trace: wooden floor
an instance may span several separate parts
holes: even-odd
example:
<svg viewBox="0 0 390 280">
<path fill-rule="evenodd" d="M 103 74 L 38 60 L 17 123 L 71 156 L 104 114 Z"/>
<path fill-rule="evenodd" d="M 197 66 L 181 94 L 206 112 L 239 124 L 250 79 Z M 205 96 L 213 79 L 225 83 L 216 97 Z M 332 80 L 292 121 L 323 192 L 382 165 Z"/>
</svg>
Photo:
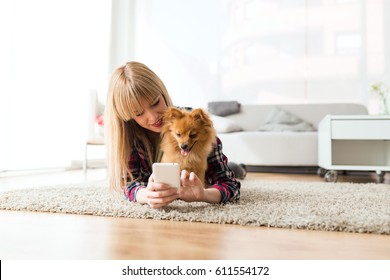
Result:
<svg viewBox="0 0 390 280">
<path fill-rule="evenodd" d="M 119 218 L 43 213 L 0 211 L 0 259 L 137 259 L 203 259 L 207 260 L 222 259 L 304 260 L 308 259 L 323 260 L 364 259 L 362 260 L 381 259 L 390 260 L 390 236 L 380 235 L 268 228 L 260 227 L 246 227 L 235 225 L 224 225 L 200 223 L 146 220 L 140 219 Z M 90 169 L 85 177 L 83 171 L 54 172 L 47 174 L 4 176 L 0 179 L 0 191 L 2 191 L 40 184 L 49 184 L 54 181 L 78 183 L 87 180 L 97 180 L 105 178 L 105 169 Z M 323 181 L 318 175 L 263 173 L 249 173 L 247 177 L 253 177 L 271 180 Z M 369 182 L 375 181 L 375 175 L 357 174 L 339 177 L 339 181 Z M 389 183 L 390 179 L 386 175 L 385 183 Z"/>
</svg>

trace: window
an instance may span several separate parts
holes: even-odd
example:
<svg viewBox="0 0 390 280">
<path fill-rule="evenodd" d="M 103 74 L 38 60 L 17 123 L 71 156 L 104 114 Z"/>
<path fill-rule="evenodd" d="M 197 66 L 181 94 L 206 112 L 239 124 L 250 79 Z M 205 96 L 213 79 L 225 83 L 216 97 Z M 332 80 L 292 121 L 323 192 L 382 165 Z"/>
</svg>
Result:
<svg viewBox="0 0 390 280">
<path fill-rule="evenodd" d="M 280 1 L 257 0 L 259 1 L 235 0 L 225 5 L 222 16 L 231 25 L 225 25 L 221 32 L 223 61 L 228 62 L 238 62 L 239 46 L 245 46 L 244 52 L 249 63 L 225 63 L 221 70 L 221 96 L 245 102 L 273 103 L 348 102 L 368 104 L 370 83 L 390 79 L 389 66 L 390 48 L 384 48 L 390 35 L 385 15 L 390 15 L 390 6 L 383 1 L 310 1 L 306 0 Z M 244 7 L 250 7 L 251 15 L 244 21 L 231 20 L 232 10 L 249 10 Z"/>
<path fill-rule="evenodd" d="M 86 135 L 87 94 L 89 89 L 93 88 L 105 94 L 107 86 L 110 15 L 110 1 L 100 0 L 64 0 L 60 1 L 40 0 L 5 0 L 0 2 L 0 32 L 2 39 L 0 50 L 1 63 L 0 70 L 1 75 L 0 120 L 1 133 L 0 142 L 0 170 L 14 170 L 70 166 L 73 160 L 82 160 Z"/>
</svg>

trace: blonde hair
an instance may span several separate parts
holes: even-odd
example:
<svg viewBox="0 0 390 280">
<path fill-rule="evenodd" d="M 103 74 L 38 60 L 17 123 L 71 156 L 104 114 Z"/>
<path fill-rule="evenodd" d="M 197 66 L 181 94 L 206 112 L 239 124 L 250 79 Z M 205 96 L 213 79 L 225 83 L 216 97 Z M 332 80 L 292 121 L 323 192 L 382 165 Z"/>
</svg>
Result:
<svg viewBox="0 0 390 280">
<path fill-rule="evenodd" d="M 142 109 L 141 100 L 145 100 L 151 103 L 160 95 L 162 95 L 167 105 L 172 107 L 172 102 L 164 84 L 158 76 L 144 64 L 135 61 L 129 62 L 115 70 L 112 75 L 110 81 L 105 110 L 105 141 L 107 149 L 107 163 L 109 184 L 110 190 L 123 190 L 127 183 L 129 177 L 131 181 L 134 179 L 129 169 L 128 162 L 132 152 L 132 147 L 135 142 L 144 143 L 146 150 L 146 155 L 151 164 L 154 157 L 151 141 L 147 135 L 147 130 L 139 126 L 133 119 L 136 114 Z"/>
</svg>

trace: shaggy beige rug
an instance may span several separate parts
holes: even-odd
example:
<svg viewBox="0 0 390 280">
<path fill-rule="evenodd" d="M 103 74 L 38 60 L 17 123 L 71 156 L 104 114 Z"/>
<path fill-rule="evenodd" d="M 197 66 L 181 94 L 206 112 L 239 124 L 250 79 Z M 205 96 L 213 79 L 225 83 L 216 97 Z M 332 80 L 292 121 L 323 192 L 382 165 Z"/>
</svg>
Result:
<svg viewBox="0 0 390 280">
<path fill-rule="evenodd" d="M 320 182 L 281 182 L 253 180 L 242 180 L 241 199 L 239 203 L 231 203 L 224 205 L 216 205 L 204 203 L 186 203 L 182 201 L 176 201 L 162 209 L 155 210 L 146 205 L 140 205 L 126 201 L 123 196 L 111 194 L 108 190 L 106 182 L 100 182 L 76 185 L 62 185 L 16 190 L 0 193 L 0 210 L 40 211 L 58 213 L 65 213 L 147 219 L 169 220 L 227 224 L 236 224 L 244 226 L 260 226 L 286 228 L 295 228 L 317 230 L 385 234 L 390 234 L 390 185 L 380 184 L 324 183 Z"/>
</svg>

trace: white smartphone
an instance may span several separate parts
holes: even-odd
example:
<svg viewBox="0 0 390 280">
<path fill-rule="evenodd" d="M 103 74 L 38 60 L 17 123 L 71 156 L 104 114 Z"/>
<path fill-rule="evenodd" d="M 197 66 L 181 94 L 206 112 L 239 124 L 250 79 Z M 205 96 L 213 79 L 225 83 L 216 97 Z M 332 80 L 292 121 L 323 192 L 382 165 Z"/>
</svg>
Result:
<svg viewBox="0 0 390 280">
<path fill-rule="evenodd" d="M 153 166 L 153 170 L 154 178 L 156 183 L 164 183 L 176 188 L 180 188 L 180 167 L 178 163 L 154 163 Z"/>
</svg>

